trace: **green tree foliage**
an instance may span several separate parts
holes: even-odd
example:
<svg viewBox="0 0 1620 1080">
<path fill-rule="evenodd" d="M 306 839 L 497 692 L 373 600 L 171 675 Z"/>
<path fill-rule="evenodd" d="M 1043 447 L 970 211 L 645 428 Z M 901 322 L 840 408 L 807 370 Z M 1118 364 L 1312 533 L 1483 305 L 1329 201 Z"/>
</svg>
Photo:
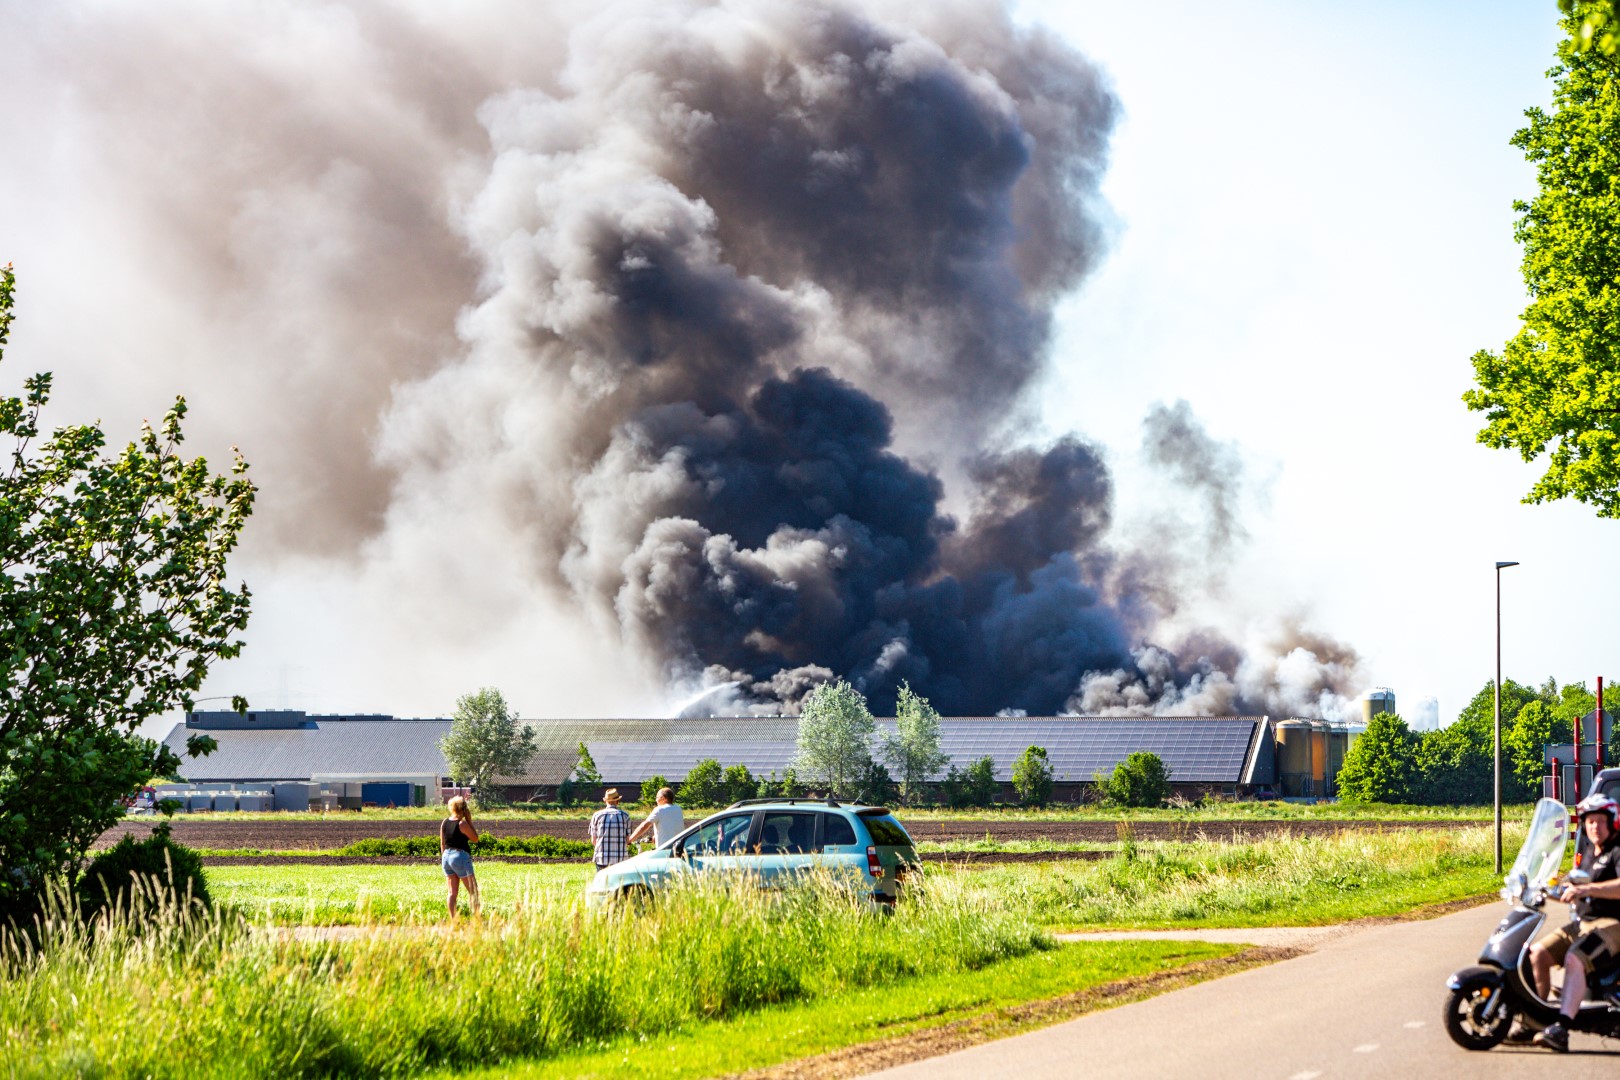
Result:
<svg viewBox="0 0 1620 1080">
<path fill-rule="evenodd" d="M 897 791 L 897 787 L 886 767 L 878 761 L 869 758 L 866 766 L 858 776 L 855 784 L 853 797 L 858 802 L 870 805 L 879 805 L 891 802 Z"/>
<path fill-rule="evenodd" d="M 844 797 L 851 795 L 858 780 L 865 772 L 871 757 L 871 744 L 875 723 L 864 696 L 846 681 L 841 679 L 815 687 L 803 698 L 798 726 L 798 751 L 795 766 L 827 787 L 829 794 Z"/>
<path fill-rule="evenodd" d="M 1521 317 L 1521 328 L 1499 354 L 1482 350 L 1473 357 L 1476 386 L 1462 396 L 1469 409 L 1487 414 L 1478 440 L 1491 447 L 1517 450 L 1527 463 L 1547 454 L 1547 469 L 1525 497 L 1527 503 L 1572 498 L 1595 507 L 1601 517 L 1620 517 L 1620 255 L 1620 66 L 1612 54 L 1613 4 L 1569 3 L 1553 78 L 1553 110 L 1527 109 L 1528 125 L 1511 140 L 1536 167 L 1539 191 L 1531 203 L 1516 202 L 1515 238 L 1523 247 L 1522 271 L 1532 301 Z M 1590 48 L 1594 31 L 1603 48 Z"/>
<path fill-rule="evenodd" d="M 994 803 L 999 791 L 999 784 L 995 776 L 995 764 L 992 756 L 986 755 L 972 762 L 965 772 L 963 782 L 964 792 L 969 806 L 988 807 Z"/>
<path fill-rule="evenodd" d="M 571 774 L 572 778 L 577 784 L 587 787 L 599 787 L 604 783 L 585 742 L 580 741 L 578 745 L 578 757 Z"/>
<path fill-rule="evenodd" d="M 719 762 L 711 757 L 697 762 L 688 773 L 679 790 L 679 802 L 686 807 L 723 805 L 726 792 L 723 770 Z"/>
<path fill-rule="evenodd" d="M 1156 753 L 1137 750 L 1118 763 L 1110 774 L 1097 773 L 1094 778 L 1099 790 L 1109 802 L 1126 807 L 1152 807 L 1161 805 L 1170 795 L 1170 770 Z"/>
<path fill-rule="evenodd" d="M 179 899 L 189 898 L 206 907 L 212 903 L 206 884 L 200 854 L 171 840 L 165 823 L 150 836 L 139 842 L 126 833 L 114 846 L 97 854 L 84 871 L 78 894 L 81 915 L 88 920 L 107 907 L 129 907 L 132 892 L 138 894 L 143 890 L 136 883 L 142 879 L 146 888 L 172 893 Z"/>
<path fill-rule="evenodd" d="M 1050 799 L 1053 787 L 1053 776 L 1045 747 L 1029 746 L 1014 765 L 1012 772 L 1012 781 L 1014 789 L 1022 803 L 1029 806 L 1044 806 Z"/>
<path fill-rule="evenodd" d="M 758 784 L 745 764 L 735 764 L 725 769 L 723 775 L 724 800 L 729 803 L 756 797 L 758 793 Z"/>
<path fill-rule="evenodd" d="M 497 794 L 494 789 L 496 778 L 520 776 L 537 749 L 535 732 L 512 712 L 500 691 L 494 688 L 484 688 L 458 698 L 449 732 L 440 740 L 439 747 L 454 778 L 461 784 L 472 787 L 477 798 L 486 802 Z"/>
<path fill-rule="evenodd" d="M 640 786 L 638 798 L 638 804 L 643 807 L 650 807 L 656 804 L 657 792 L 664 787 L 670 786 L 662 775 L 656 775 L 643 780 Z"/>
<path fill-rule="evenodd" d="M 1373 802 L 1398 803 L 1410 801 L 1417 764 L 1418 736 L 1409 730 L 1403 718 L 1394 713 L 1381 713 L 1372 717 L 1365 732 L 1356 739 L 1346 755 L 1337 777 L 1339 797 L 1350 802 Z"/>
<path fill-rule="evenodd" d="M 255 489 L 239 456 L 226 474 L 214 474 L 203 459 L 180 456 L 185 400 L 178 398 L 156 429 L 144 425 L 138 440 L 111 454 L 99 425 L 70 425 L 41 435 L 40 418 L 53 382 L 47 372 L 24 380 L 24 396 L 0 398 L 0 438 L 10 437 L 10 451 L 0 477 L 0 910 L 10 908 L 54 878 L 70 885 L 91 842 L 121 817 L 120 801 L 153 776 L 174 775 L 182 760 L 167 747 L 133 734 L 143 720 L 189 705 L 215 660 L 237 656 L 251 607 L 248 589 L 227 587 L 226 564 L 253 506 Z M 14 316 L 15 277 L 10 266 L 0 268 L 0 356 Z M 206 753 L 215 743 L 198 734 L 188 742 L 187 754 Z"/>
<path fill-rule="evenodd" d="M 1572 18 L 1571 29 L 1572 46 L 1583 51 L 1593 51 L 1611 57 L 1620 51 L 1620 17 L 1617 17 L 1616 0 L 1559 0 L 1559 9 Z"/>
<path fill-rule="evenodd" d="M 924 793 L 926 781 L 949 763 L 950 757 L 941 750 L 941 729 L 939 715 L 927 699 L 915 694 L 904 681 L 899 691 L 896 710 L 896 732 L 884 742 L 883 757 L 898 779 L 901 796 L 908 803 L 916 803 Z"/>
</svg>

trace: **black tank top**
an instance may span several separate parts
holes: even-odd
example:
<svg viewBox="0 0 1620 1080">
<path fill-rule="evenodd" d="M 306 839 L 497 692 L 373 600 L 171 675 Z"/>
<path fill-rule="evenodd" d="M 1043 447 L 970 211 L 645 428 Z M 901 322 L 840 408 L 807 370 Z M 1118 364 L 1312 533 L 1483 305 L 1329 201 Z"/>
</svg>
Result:
<svg viewBox="0 0 1620 1080">
<path fill-rule="evenodd" d="M 459 849 L 470 853 L 470 847 L 469 840 L 459 827 L 461 823 L 459 818 L 452 818 L 441 822 L 441 838 L 446 849 Z"/>
</svg>

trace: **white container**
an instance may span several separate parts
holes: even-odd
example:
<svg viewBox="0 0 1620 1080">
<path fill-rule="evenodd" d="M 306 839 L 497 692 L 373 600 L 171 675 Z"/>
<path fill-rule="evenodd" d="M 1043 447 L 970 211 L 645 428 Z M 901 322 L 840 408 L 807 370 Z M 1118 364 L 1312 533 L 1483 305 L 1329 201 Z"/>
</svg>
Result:
<svg viewBox="0 0 1620 1080">
<path fill-rule="evenodd" d="M 243 811 L 259 812 L 271 810 L 273 803 L 272 797 L 266 793 L 245 793 L 237 796 L 238 808 Z"/>
<path fill-rule="evenodd" d="M 230 812 L 238 809 L 238 797 L 235 792 L 216 793 L 212 800 L 212 809 L 217 812 Z"/>
</svg>

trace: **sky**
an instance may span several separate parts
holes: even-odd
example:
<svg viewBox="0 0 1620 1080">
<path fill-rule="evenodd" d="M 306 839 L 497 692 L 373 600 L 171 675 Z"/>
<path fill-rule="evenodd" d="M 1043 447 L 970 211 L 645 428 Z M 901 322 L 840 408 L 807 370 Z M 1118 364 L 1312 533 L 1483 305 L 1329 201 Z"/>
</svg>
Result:
<svg viewBox="0 0 1620 1080">
<path fill-rule="evenodd" d="M 1495 561 L 1522 563 L 1502 572 L 1502 661 L 1505 678 L 1588 682 L 1616 674 L 1609 630 L 1620 592 L 1613 570 L 1620 526 L 1573 502 L 1528 507 L 1519 502 L 1541 469 L 1475 443 L 1480 417 L 1461 406 L 1475 350 L 1501 348 L 1526 304 L 1511 203 L 1534 195 L 1534 171 L 1508 142 L 1528 106 L 1550 104 L 1549 68 L 1558 36 L 1554 3 L 1175 4 L 1146 10 L 1106 4 L 1021 3 L 1020 15 L 1056 29 L 1111 72 L 1124 109 L 1104 190 L 1119 221 L 1114 253 L 1064 308 L 1055 375 L 1044 399 L 1046 424 L 1083 430 L 1115 450 L 1119 468 L 1128 470 L 1137 420 L 1152 402 L 1185 398 L 1216 437 L 1240 444 L 1255 481 L 1248 556 L 1230 575 L 1235 600 L 1258 613 L 1292 608 L 1359 649 L 1378 683 L 1394 688 L 1402 711 L 1430 696 L 1447 723 L 1495 672 Z M 1142 488 L 1121 482 L 1122 500 Z"/>
<path fill-rule="evenodd" d="M 1606 614 L 1620 608 L 1613 558 L 1620 527 L 1577 504 L 1521 505 L 1539 467 L 1473 442 L 1480 420 L 1461 406 L 1476 349 L 1497 348 L 1514 332 L 1525 301 L 1511 202 L 1534 194 L 1534 173 L 1508 141 L 1527 106 L 1547 103 L 1556 29 L 1556 3 L 1264 3 L 1123 5 L 1069 1 L 1016 4 L 1018 20 L 1048 26 L 1105 70 L 1123 107 L 1104 184 L 1111 248 L 1098 270 L 1061 303 L 1050 372 L 1039 390 L 1038 434 L 1078 432 L 1103 447 L 1117 479 L 1120 529 L 1148 546 L 1177 543 L 1173 504 L 1141 462 L 1142 419 L 1155 404 L 1185 401 L 1211 434 L 1242 451 L 1246 544 L 1202 603 L 1210 619 L 1237 634 L 1285 615 L 1353 645 L 1370 684 L 1393 687 L 1404 712 L 1433 697 L 1444 723 L 1494 674 L 1494 561 L 1520 561 L 1502 574 L 1502 661 L 1508 678 L 1572 682 L 1610 674 Z M 445 716 L 461 691 L 502 685 L 524 715 L 663 715 L 675 694 L 558 601 L 510 583 L 520 558 L 477 546 L 478 520 L 454 535 L 469 564 L 434 581 L 378 572 L 375 566 L 432 564 L 433 552 L 285 556 L 249 544 L 236 564 L 256 595 L 244 656 L 212 672 L 202 698 L 246 693 L 257 707 Z M 185 390 L 206 433 L 256 409 L 240 384 L 154 385 L 160 357 L 193 349 L 202 320 L 227 317 L 142 286 L 144 268 L 161 277 L 162 243 L 128 241 L 116 177 L 96 176 L 91 133 L 73 125 L 72 94 L 42 76 L 0 108 L 0 255 L 20 271 L 19 318 L 0 379 L 8 388 L 35 367 L 57 370 L 60 417 L 88 410 L 116 432 L 160 411 L 169 393 Z M 271 297 L 296 322 L 298 295 Z M 119 331 L 134 318 L 143 326 L 139 343 Z M 217 458 L 221 439 L 199 439 Z"/>
</svg>

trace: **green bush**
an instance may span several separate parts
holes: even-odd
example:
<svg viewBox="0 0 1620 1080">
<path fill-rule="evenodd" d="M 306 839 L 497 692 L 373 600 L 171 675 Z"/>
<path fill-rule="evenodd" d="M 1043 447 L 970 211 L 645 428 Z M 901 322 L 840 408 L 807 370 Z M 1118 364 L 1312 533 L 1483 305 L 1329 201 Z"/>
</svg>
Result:
<svg viewBox="0 0 1620 1080">
<path fill-rule="evenodd" d="M 592 845 L 586 841 L 565 839 L 549 835 L 522 837 L 498 837 L 484 832 L 471 846 L 473 855 L 527 855 L 548 858 L 580 858 L 592 854 Z M 365 838 L 335 850 L 334 855 L 356 857 L 436 857 L 440 855 L 439 838 L 430 836 L 417 837 Z"/>
<path fill-rule="evenodd" d="M 1013 786 L 1023 804 L 1031 806 L 1044 806 L 1050 799 L 1053 788 L 1053 776 L 1046 749 L 1038 746 L 1029 746 L 1014 766 L 1012 772 Z"/>
<path fill-rule="evenodd" d="M 855 777 L 855 801 L 872 805 L 879 805 L 891 802 L 899 792 L 886 767 L 879 761 L 869 760 L 866 766 Z"/>
<path fill-rule="evenodd" d="M 678 801 L 682 806 L 722 806 L 726 792 L 722 767 L 717 760 L 711 758 L 702 760 L 694 765 L 679 788 Z"/>
<path fill-rule="evenodd" d="M 655 806 L 658 791 L 669 785 L 663 776 L 655 775 L 644 780 L 641 784 L 638 799 L 638 805 L 645 807 Z"/>
<path fill-rule="evenodd" d="M 138 841 L 126 833 L 116 845 L 98 854 L 86 867 L 80 879 L 78 898 L 81 913 L 87 921 L 108 907 L 127 907 L 138 878 L 144 878 L 163 887 L 171 887 L 177 897 L 190 897 L 206 907 L 211 905 L 199 854 L 173 841 L 163 832 L 156 831 L 146 839 Z"/>
<path fill-rule="evenodd" d="M 731 803 L 757 797 L 760 787 L 745 764 L 735 764 L 725 769 L 723 774 L 724 802 Z"/>
<path fill-rule="evenodd" d="M 1100 791 L 1108 801 L 1123 807 L 1158 807 L 1168 798 L 1170 770 L 1159 756 L 1151 752 L 1137 751 L 1118 763 L 1111 774 L 1097 773 L 1094 778 Z"/>
</svg>

